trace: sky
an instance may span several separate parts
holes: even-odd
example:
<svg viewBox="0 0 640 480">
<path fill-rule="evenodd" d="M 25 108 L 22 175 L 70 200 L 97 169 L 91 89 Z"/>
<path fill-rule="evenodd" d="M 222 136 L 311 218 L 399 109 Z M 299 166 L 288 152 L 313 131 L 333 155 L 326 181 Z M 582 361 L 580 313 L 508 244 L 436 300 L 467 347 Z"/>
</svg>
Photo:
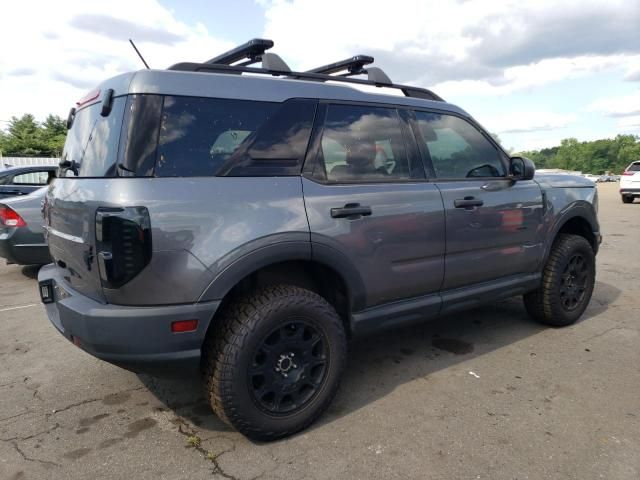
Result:
<svg viewBox="0 0 640 480">
<path fill-rule="evenodd" d="M 293 70 L 303 70 L 358 54 L 370 54 L 393 81 L 430 88 L 446 100 L 465 109 L 488 130 L 499 135 L 505 147 L 518 151 L 553 147 L 569 136 L 584 140 L 613 137 L 618 134 L 640 134 L 640 0 L 395 0 L 391 2 L 336 0 L 238 0 L 234 1 L 178 0 L 94 1 L 90 0 L 24 1 L 4 2 L 0 38 L 0 128 L 6 128 L 11 117 L 31 112 L 41 121 L 51 112 L 65 118 L 70 107 L 103 79 L 143 67 L 127 40 L 132 37 L 152 68 L 164 68 L 179 61 L 204 61 L 253 37 L 270 38 L 276 43 L 271 51 L 280 55 Z"/>
</svg>

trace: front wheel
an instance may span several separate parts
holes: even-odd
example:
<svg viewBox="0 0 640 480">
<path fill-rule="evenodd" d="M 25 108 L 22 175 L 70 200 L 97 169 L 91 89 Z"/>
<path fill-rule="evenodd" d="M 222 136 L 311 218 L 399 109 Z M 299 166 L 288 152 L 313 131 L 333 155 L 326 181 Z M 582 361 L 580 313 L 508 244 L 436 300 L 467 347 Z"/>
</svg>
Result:
<svg viewBox="0 0 640 480">
<path fill-rule="evenodd" d="M 224 421 L 248 437 L 258 440 L 273 440 L 287 436 L 307 427 L 325 410 L 335 395 L 346 360 L 346 338 L 342 322 L 335 310 L 325 299 L 310 291 L 295 286 L 282 285 L 267 287 L 233 301 L 216 322 L 203 347 L 203 372 L 206 395 L 215 413 Z"/>
<path fill-rule="evenodd" d="M 561 234 L 554 243 L 543 272 L 541 286 L 536 290 L 524 295 L 524 303 L 529 314 L 535 319 L 542 323 L 557 327 L 566 326 L 575 323 L 585 310 L 591 298 L 595 281 L 595 256 L 592 248 L 588 241 L 583 237 L 571 234 Z"/>
</svg>

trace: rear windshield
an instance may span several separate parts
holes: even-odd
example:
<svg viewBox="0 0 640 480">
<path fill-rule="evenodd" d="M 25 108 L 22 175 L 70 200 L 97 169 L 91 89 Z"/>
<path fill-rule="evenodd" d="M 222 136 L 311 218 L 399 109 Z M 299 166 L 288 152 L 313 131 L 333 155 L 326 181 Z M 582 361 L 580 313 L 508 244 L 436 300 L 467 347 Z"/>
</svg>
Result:
<svg viewBox="0 0 640 480">
<path fill-rule="evenodd" d="M 68 132 L 62 155 L 62 160 L 72 161 L 79 165 L 77 177 L 97 177 L 114 176 L 116 172 L 115 166 L 125 101 L 125 97 L 118 97 L 113 99 L 113 105 L 110 113 L 106 118 L 100 115 L 102 103 L 97 103 L 77 111 L 71 128 Z M 71 177 L 75 176 L 72 170 L 66 170 L 66 176 Z"/>
<path fill-rule="evenodd" d="M 640 171 L 640 162 L 637 162 L 632 164 L 628 167 L 627 171 Z"/>
</svg>

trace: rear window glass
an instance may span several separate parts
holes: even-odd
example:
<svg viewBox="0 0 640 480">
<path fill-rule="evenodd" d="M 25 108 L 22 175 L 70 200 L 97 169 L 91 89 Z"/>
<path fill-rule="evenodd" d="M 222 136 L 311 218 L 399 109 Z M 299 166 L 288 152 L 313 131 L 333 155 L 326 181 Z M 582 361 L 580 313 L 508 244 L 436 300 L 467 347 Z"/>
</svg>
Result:
<svg viewBox="0 0 640 480">
<path fill-rule="evenodd" d="M 640 162 L 636 163 L 634 163 L 629 166 L 627 170 L 628 171 L 640 171 Z"/>
<path fill-rule="evenodd" d="M 113 99 L 113 105 L 110 113 L 106 118 L 100 115 L 102 105 L 100 102 L 84 108 L 76 112 L 72 127 L 68 132 L 62 155 L 62 160 L 74 161 L 79 165 L 77 177 L 95 177 L 114 176 L 122 120 L 124 111 L 125 97 L 118 97 Z M 71 170 L 67 170 L 66 177 L 75 176 Z"/>
<path fill-rule="evenodd" d="M 236 176 L 299 175 L 309 139 L 315 111 L 315 101 L 294 99 L 281 103 L 220 99 L 166 96 L 164 100 L 158 147 L 155 175 L 160 177 L 175 176 L 204 176 L 221 175 Z"/>
<path fill-rule="evenodd" d="M 48 183 L 48 179 L 54 174 L 47 171 L 34 171 L 15 175 L 13 178 L 13 184 L 22 185 L 45 185 Z"/>
</svg>

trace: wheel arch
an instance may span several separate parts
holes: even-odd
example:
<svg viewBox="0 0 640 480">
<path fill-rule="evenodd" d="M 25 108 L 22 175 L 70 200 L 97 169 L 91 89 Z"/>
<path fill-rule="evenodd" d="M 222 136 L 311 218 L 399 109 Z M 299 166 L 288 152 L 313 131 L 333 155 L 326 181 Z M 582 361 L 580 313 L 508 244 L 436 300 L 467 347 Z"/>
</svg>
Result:
<svg viewBox="0 0 640 480">
<path fill-rule="evenodd" d="M 545 251 L 543 265 L 546 264 L 552 246 L 560 234 L 572 234 L 579 235 L 585 238 L 593 248 L 595 254 L 598 252 L 601 237 L 599 230 L 599 226 L 594 208 L 589 204 L 580 204 L 572 207 L 562 213 L 552 229 L 545 246 Z"/>
<path fill-rule="evenodd" d="M 313 247 L 313 253 L 310 242 L 283 242 L 262 247 L 237 259 L 224 268 L 208 286 L 200 296 L 199 301 L 208 301 L 217 300 L 221 301 L 218 312 L 223 310 L 226 303 L 231 301 L 238 295 L 267 284 L 285 283 L 298 286 L 316 292 L 332 304 L 344 322 L 345 330 L 349 332 L 351 312 L 363 308 L 364 296 L 364 284 L 357 270 L 343 254 L 331 248 Z"/>
</svg>

